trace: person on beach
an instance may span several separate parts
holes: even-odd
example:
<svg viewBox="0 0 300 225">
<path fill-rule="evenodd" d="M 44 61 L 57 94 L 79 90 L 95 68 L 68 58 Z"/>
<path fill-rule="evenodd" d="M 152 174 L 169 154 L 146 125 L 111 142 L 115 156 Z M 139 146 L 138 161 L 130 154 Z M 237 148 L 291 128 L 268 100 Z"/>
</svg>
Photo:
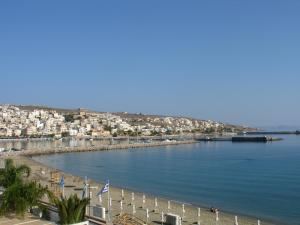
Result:
<svg viewBox="0 0 300 225">
<path fill-rule="evenodd" d="M 212 207 L 211 206 L 210 211 L 214 213 L 219 212 L 219 209 L 217 208 Z"/>
</svg>

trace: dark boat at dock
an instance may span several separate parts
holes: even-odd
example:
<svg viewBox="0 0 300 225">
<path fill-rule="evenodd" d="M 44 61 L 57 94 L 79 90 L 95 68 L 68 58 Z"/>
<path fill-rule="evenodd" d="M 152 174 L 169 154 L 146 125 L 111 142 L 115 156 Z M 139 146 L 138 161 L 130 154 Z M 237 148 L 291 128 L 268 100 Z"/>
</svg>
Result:
<svg viewBox="0 0 300 225">
<path fill-rule="evenodd" d="M 248 136 L 239 136 L 235 137 L 232 137 L 232 142 L 263 142 L 272 141 L 272 137 L 264 136 L 258 136 L 254 137 Z"/>
</svg>

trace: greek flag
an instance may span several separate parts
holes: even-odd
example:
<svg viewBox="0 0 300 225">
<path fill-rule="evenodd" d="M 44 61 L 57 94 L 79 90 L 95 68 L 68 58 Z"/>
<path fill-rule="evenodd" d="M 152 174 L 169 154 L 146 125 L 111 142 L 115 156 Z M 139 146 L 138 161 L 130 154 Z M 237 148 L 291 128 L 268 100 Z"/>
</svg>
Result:
<svg viewBox="0 0 300 225">
<path fill-rule="evenodd" d="M 60 181 L 59 184 L 62 188 L 63 188 L 65 184 L 64 177 L 65 176 L 62 176 Z"/>
<path fill-rule="evenodd" d="M 101 190 L 98 192 L 97 196 L 102 195 L 104 193 L 108 192 L 109 190 L 109 180 L 108 180 Z"/>
</svg>

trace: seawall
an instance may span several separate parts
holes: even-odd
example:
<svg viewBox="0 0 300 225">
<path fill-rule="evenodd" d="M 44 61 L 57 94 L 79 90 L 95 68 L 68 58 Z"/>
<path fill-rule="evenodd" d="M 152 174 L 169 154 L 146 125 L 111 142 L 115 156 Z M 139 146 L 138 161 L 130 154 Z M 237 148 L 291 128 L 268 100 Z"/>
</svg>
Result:
<svg viewBox="0 0 300 225">
<path fill-rule="evenodd" d="M 101 151 L 123 149 L 141 148 L 152 147 L 167 146 L 172 145 L 191 144 L 198 143 L 197 141 L 193 140 L 189 140 L 187 141 L 177 141 L 161 142 L 143 143 L 121 144 L 105 145 L 101 145 L 90 147 L 66 147 L 62 148 L 40 149 L 29 149 L 12 153 L 12 154 L 17 155 L 31 156 L 38 155 L 55 154 L 73 152 L 82 152 L 97 151 Z"/>
</svg>

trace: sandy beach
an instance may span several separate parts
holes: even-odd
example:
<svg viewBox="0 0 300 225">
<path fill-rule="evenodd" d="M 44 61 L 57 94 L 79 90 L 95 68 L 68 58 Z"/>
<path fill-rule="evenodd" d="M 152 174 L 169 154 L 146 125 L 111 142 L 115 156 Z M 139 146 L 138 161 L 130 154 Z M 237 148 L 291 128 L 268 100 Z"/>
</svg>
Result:
<svg viewBox="0 0 300 225">
<path fill-rule="evenodd" d="M 221 209 L 218 215 L 219 219 L 220 220 L 216 221 L 216 214 L 211 212 L 206 208 L 200 208 L 200 217 L 198 217 L 198 208 L 189 204 L 184 205 L 185 211 L 183 215 L 182 203 L 177 202 L 161 198 L 157 198 L 158 205 L 156 209 L 155 204 L 155 197 L 150 195 L 134 192 L 134 200 L 132 205 L 132 191 L 124 188 L 123 211 L 121 212 L 132 214 L 133 212 L 133 205 L 134 203 L 136 212 L 134 215 L 141 219 L 149 224 L 161 224 L 161 213 L 171 213 L 183 216 L 183 224 L 196 224 L 199 220 L 201 224 L 212 225 L 231 225 L 235 224 L 235 215 L 230 213 L 223 212 Z M 14 160 L 16 160 L 17 164 L 25 164 L 31 167 L 32 171 L 30 178 L 31 180 L 35 180 L 44 185 L 48 185 L 51 190 L 50 179 L 50 173 L 57 169 L 48 167 L 25 156 L 13 156 Z M 80 177 L 60 171 L 59 170 L 60 176 L 64 175 L 65 181 L 65 190 L 64 188 L 65 195 L 69 195 L 72 193 L 76 193 L 80 196 L 82 195 L 82 191 L 84 180 L 85 179 Z M 109 221 L 113 221 L 116 216 L 120 214 L 120 202 L 122 198 L 121 193 L 123 189 L 114 187 L 110 185 L 110 196 L 112 200 L 111 203 L 112 205 L 108 215 Z M 100 203 L 99 199 L 96 195 L 100 189 L 105 184 L 91 180 L 87 180 L 90 186 L 91 198 L 91 206 L 94 206 Z M 257 218 L 252 218 L 238 215 L 238 223 L 245 225 L 257 225 Z M 102 198 L 102 205 L 107 208 L 109 202 L 106 194 L 104 194 Z M 261 225 L 275 224 L 271 222 L 268 222 L 262 220 Z M 149 211 L 149 217 L 147 222 L 146 209 Z M 145 202 L 143 205 L 143 194 L 145 197 Z M 170 203 L 170 207 L 168 210 L 168 200 Z M 92 207 L 90 213 L 92 216 Z"/>
</svg>

